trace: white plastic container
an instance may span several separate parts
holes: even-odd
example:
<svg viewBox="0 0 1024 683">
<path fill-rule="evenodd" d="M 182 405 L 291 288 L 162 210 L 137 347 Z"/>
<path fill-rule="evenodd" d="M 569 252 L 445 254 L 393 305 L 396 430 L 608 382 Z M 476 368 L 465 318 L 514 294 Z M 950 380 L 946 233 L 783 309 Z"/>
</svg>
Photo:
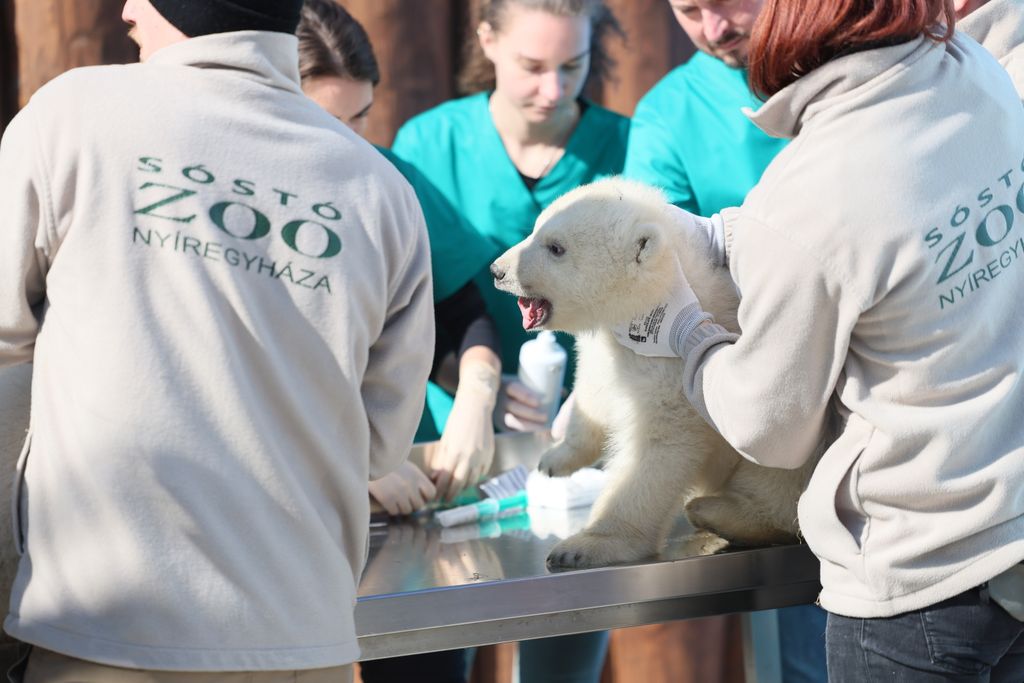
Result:
<svg viewBox="0 0 1024 683">
<path fill-rule="evenodd" d="M 542 397 L 541 410 L 547 411 L 548 416 L 547 424 L 549 428 L 558 411 L 567 362 L 567 352 L 557 341 L 554 333 L 550 331 L 541 331 L 537 337 L 524 343 L 520 348 L 518 376 L 520 381 Z"/>
</svg>

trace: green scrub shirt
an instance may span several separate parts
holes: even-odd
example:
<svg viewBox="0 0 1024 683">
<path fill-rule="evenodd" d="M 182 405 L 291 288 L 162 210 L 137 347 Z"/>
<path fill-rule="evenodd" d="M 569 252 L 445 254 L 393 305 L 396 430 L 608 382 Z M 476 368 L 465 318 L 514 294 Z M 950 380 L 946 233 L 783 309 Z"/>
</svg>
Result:
<svg viewBox="0 0 1024 683">
<path fill-rule="evenodd" d="M 413 187 L 424 214 L 429 238 L 435 303 L 450 297 L 463 287 L 482 269 L 486 269 L 499 253 L 497 246 L 470 228 L 442 194 L 412 165 L 403 161 L 388 149 L 377 147 L 380 152 L 392 162 Z M 453 403 L 453 397 L 438 385 L 428 382 L 425 406 L 415 438 L 416 442 L 439 440 Z"/>
<path fill-rule="evenodd" d="M 546 176 L 540 179 L 532 190 L 528 189 L 501 142 L 488 108 L 489 93 L 480 93 L 472 96 L 447 102 L 412 119 L 399 130 L 393 148 L 395 153 L 418 168 L 462 214 L 470 225 L 504 251 L 529 235 L 540 212 L 556 198 L 579 185 L 622 172 L 630 126 L 629 119 L 588 102 L 562 156 Z M 475 278 L 498 329 L 503 347 L 503 370 L 508 373 L 517 372 L 519 347 L 531 337 L 522 329 L 522 318 L 514 296 L 495 290 L 489 271 L 485 267 Z M 560 334 L 560 343 L 571 351 L 572 339 Z M 571 387 L 572 371 L 571 362 L 565 383 Z"/>
<path fill-rule="evenodd" d="M 732 68 L 704 53 L 698 53 L 685 64 L 676 68 L 655 85 L 640 101 L 634 114 L 624 175 L 663 188 L 672 203 L 692 213 L 709 216 L 725 208 L 741 205 L 750 189 L 759 181 L 763 172 L 789 140 L 770 137 L 754 125 L 742 112 L 743 108 L 757 109 L 763 103 L 750 91 L 745 70 Z"/>
</svg>

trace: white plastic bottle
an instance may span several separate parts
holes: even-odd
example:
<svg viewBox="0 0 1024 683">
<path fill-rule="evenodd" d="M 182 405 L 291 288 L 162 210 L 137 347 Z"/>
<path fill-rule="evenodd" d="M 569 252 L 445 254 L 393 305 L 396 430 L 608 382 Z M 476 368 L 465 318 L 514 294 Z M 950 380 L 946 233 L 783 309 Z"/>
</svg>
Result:
<svg viewBox="0 0 1024 683">
<path fill-rule="evenodd" d="M 567 352 L 557 341 L 554 333 L 550 331 L 541 331 L 537 337 L 524 343 L 520 348 L 518 376 L 522 383 L 542 397 L 540 409 L 546 411 L 548 415 L 547 425 L 550 426 L 558 411 L 567 362 Z"/>
</svg>

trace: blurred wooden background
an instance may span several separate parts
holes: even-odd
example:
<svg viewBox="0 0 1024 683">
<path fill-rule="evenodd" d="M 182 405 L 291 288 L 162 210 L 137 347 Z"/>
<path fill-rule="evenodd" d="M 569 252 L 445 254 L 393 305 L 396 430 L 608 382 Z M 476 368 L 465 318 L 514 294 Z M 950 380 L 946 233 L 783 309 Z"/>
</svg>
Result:
<svg viewBox="0 0 1024 683">
<path fill-rule="evenodd" d="M 461 45 L 469 27 L 472 0 L 343 0 L 343 4 L 363 23 L 373 41 L 382 72 L 382 84 L 377 88 L 368 137 L 378 144 L 389 145 L 398 127 L 411 116 L 455 95 L 455 75 L 462 53 Z M 86 65 L 134 62 L 138 55 L 120 19 L 122 0 L 0 0 L 0 130 L 39 87 L 69 68 Z M 739 622 L 736 616 L 665 624 L 615 631 L 601 683 L 738 683 L 743 680 Z M 638 99 L 664 74 L 692 53 L 692 48 L 673 18 L 666 0 L 608 0 L 628 35 L 626 44 L 614 40 L 611 49 L 617 63 L 613 81 L 589 93 L 595 101 L 630 116 Z M 507 683 L 510 679 L 513 644 L 480 648 L 473 674 L 474 683 Z"/>
<path fill-rule="evenodd" d="M 397 128 L 411 116 L 455 95 L 455 73 L 461 57 L 461 45 L 468 29 L 472 0 L 343 0 L 343 4 L 366 26 L 382 69 L 382 84 L 378 87 L 368 137 L 378 144 L 389 145 Z M 4 125 L 40 86 L 69 68 L 85 65 L 136 61 L 138 52 L 126 36 L 127 27 L 119 20 L 123 0 L 0 0 L 0 125 Z M 618 64 L 613 82 L 590 94 L 596 101 L 629 116 L 640 96 L 673 66 L 682 62 L 693 50 L 672 17 L 667 0 L 609 0 L 628 36 L 626 45 L 615 39 L 610 47 Z"/>
</svg>

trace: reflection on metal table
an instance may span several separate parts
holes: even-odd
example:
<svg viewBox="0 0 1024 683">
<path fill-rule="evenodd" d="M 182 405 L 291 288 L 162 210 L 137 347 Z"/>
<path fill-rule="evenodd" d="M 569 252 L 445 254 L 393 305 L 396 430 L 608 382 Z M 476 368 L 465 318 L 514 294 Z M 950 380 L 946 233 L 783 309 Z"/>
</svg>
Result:
<svg viewBox="0 0 1024 683">
<path fill-rule="evenodd" d="M 758 610 L 813 602 L 818 592 L 818 562 L 804 545 L 732 550 L 710 554 L 704 537 L 694 535 L 684 519 L 679 521 L 663 554 L 645 563 L 552 573 L 545 568 L 545 556 L 558 541 L 584 528 L 589 509 L 562 511 L 529 509 L 530 513 L 493 522 L 445 529 L 427 517 L 372 528 L 370 557 L 360 585 L 355 617 L 363 659 L 369 659 L 662 622 L 670 620 Z M 534 467 L 545 444 L 541 434 L 499 438 L 493 472 L 503 471 L 521 463 Z"/>
</svg>

